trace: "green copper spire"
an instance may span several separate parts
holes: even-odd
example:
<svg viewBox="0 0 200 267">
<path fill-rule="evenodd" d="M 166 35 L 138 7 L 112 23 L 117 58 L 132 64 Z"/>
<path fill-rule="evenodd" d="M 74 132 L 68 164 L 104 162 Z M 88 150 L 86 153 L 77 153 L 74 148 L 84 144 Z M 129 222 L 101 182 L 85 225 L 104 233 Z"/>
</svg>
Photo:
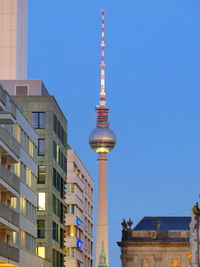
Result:
<svg viewBox="0 0 200 267">
<path fill-rule="evenodd" d="M 102 240 L 102 247 L 99 259 L 99 263 L 98 267 L 108 267 L 107 263 L 106 256 L 104 249 L 104 243 Z"/>
</svg>

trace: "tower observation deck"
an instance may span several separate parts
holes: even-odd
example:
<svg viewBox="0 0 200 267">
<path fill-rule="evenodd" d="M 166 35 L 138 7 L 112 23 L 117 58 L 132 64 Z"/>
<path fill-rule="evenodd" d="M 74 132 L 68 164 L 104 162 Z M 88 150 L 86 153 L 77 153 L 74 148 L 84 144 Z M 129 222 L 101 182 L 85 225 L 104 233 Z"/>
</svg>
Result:
<svg viewBox="0 0 200 267">
<path fill-rule="evenodd" d="M 104 51 L 105 46 L 104 39 L 104 10 L 102 10 L 102 27 L 101 50 L 102 54 L 101 65 L 101 79 L 100 100 L 99 105 L 96 106 L 97 120 L 96 128 L 91 132 L 89 139 L 89 143 L 91 147 L 98 155 L 98 205 L 97 232 L 96 255 L 96 267 L 109 267 L 108 248 L 108 236 L 107 213 L 107 177 L 106 173 L 107 165 L 107 153 L 111 152 L 114 147 L 116 143 L 116 138 L 114 132 L 109 128 L 108 115 L 109 108 L 106 106 L 105 95 L 105 74 Z"/>
</svg>

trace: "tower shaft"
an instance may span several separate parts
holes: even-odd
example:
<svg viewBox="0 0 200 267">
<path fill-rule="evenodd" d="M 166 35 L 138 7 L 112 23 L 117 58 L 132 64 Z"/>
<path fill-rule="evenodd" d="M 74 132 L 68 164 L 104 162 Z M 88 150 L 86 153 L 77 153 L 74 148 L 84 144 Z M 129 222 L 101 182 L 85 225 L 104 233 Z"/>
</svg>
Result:
<svg viewBox="0 0 200 267">
<path fill-rule="evenodd" d="M 107 215 L 107 177 L 107 153 L 99 153 L 98 156 L 98 204 L 97 209 L 98 207 L 97 230 L 97 234 L 96 253 L 96 266 L 104 266 L 108 266 L 108 224 Z M 104 246 L 104 250 L 106 258 L 102 260 L 101 256 L 102 246 Z M 105 264 L 103 265 L 100 263 L 105 262 Z"/>
<path fill-rule="evenodd" d="M 27 79 L 27 38 L 28 16 L 28 0 L 0 0 L 0 15 L 1 19 L 0 36 L 0 80 Z"/>
</svg>

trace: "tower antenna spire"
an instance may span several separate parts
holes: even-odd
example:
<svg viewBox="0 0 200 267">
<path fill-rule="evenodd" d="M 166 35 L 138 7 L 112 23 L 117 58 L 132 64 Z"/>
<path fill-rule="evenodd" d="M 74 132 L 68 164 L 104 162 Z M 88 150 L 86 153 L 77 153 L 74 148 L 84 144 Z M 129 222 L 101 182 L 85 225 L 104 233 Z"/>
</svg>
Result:
<svg viewBox="0 0 200 267">
<path fill-rule="evenodd" d="M 105 39 L 104 22 L 104 9 L 102 9 L 102 27 L 101 44 L 101 66 L 100 64 L 101 68 L 101 83 L 100 100 L 100 106 L 104 106 L 106 105 L 105 96 L 105 64 L 104 60 L 105 44 Z"/>
<path fill-rule="evenodd" d="M 108 241 L 107 210 L 107 177 L 106 173 L 107 167 L 107 154 L 112 151 L 115 146 L 116 142 L 116 138 L 114 132 L 109 128 L 108 115 L 109 108 L 106 106 L 105 97 L 105 78 L 104 49 L 105 45 L 104 40 L 104 10 L 101 11 L 102 19 L 102 25 L 101 48 L 102 53 L 101 66 L 101 81 L 100 100 L 99 105 L 96 106 L 97 118 L 97 122 L 96 127 L 91 133 L 89 139 L 89 143 L 91 147 L 98 155 L 98 214 L 97 223 L 99 226 L 97 229 L 96 254 L 96 263 L 95 267 L 109 267 Z"/>
</svg>

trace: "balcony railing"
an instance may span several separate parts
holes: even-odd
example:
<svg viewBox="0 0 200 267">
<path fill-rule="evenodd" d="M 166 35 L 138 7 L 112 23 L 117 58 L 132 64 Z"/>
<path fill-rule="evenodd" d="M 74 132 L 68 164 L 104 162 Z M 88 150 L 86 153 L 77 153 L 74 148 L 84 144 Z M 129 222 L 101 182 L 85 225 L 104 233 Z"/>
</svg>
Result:
<svg viewBox="0 0 200 267">
<path fill-rule="evenodd" d="M 8 206 L 0 202 L 0 217 L 1 217 L 10 222 L 16 226 L 19 227 L 19 214 L 13 210 Z"/>
<path fill-rule="evenodd" d="M 20 181 L 18 177 L 13 173 L 11 172 L 1 164 L 0 165 L 0 178 L 1 178 L 10 186 L 18 192 L 20 191 Z"/>
<path fill-rule="evenodd" d="M 20 154 L 20 146 L 16 139 L 10 134 L 8 130 L 0 126 L 0 141 L 1 139 L 17 157 L 19 158 Z"/>
<path fill-rule="evenodd" d="M 11 99 L 11 103 L 10 101 L 8 107 L 7 105 L 7 110 L 6 111 L 10 113 L 14 116 L 15 119 L 16 117 L 17 110 L 16 106 L 12 100 Z"/>
<path fill-rule="evenodd" d="M 5 89 L 4 91 L 0 85 L 0 101 L 3 105 L 4 107 L 6 104 L 6 94 Z"/>
<path fill-rule="evenodd" d="M 16 248 L 4 242 L 0 241 L 0 256 L 16 262 L 18 263 L 19 261 L 19 249 Z"/>
</svg>

